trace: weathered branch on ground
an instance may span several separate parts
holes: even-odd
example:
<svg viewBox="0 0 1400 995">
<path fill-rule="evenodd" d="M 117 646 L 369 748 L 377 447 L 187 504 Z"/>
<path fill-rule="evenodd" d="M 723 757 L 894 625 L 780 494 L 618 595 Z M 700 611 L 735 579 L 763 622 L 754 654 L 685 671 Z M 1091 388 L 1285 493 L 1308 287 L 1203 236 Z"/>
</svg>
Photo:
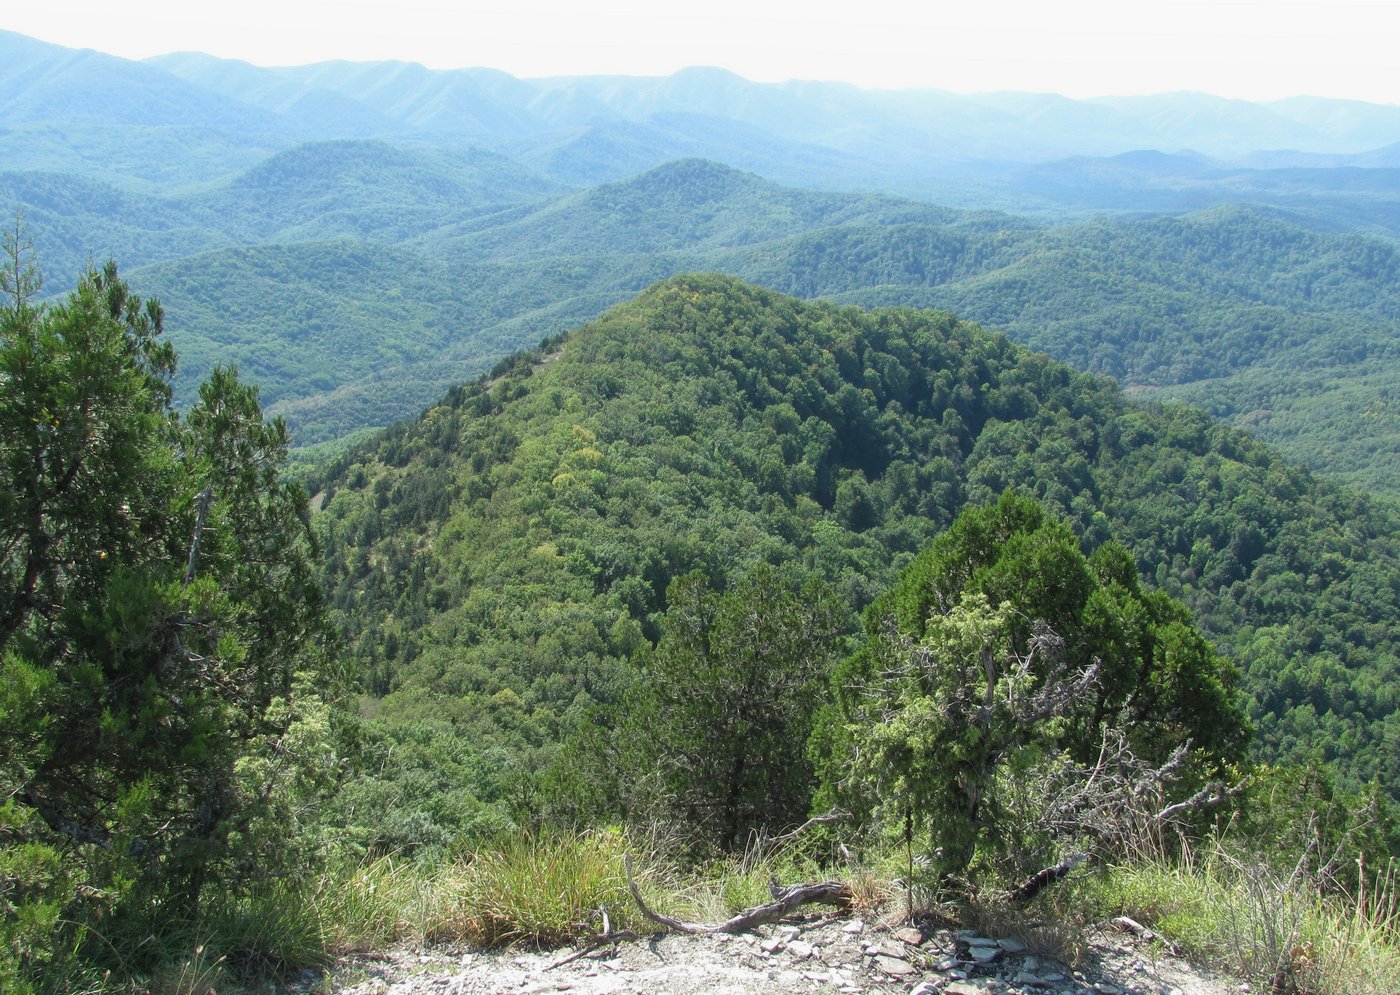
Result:
<svg viewBox="0 0 1400 995">
<path fill-rule="evenodd" d="M 1094 928 L 1101 930 L 1111 927 L 1131 934 L 1141 940 L 1147 942 L 1159 942 L 1172 954 L 1178 953 L 1178 948 L 1172 943 L 1142 924 L 1128 916 L 1119 916 L 1096 925 Z"/>
<path fill-rule="evenodd" d="M 743 911 L 725 922 L 711 925 L 687 923 L 656 912 L 647 905 L 635 883 L 630 855 L 626 855 L 624 860 L 629 889 L 643 916 L 649 920 L 674 931 L 691 934 L 739 933 L 786 917 L 803 904 L 820 903 L 845 908 L 852 903 L 854 896 L 849 886 L 836 881 L 800 884 L 775 889 L 775 900 Z"/>
<path fill-rule="evenodd" d="M 636 940 L 640 938 L 638 934 L 631 930 L 612 931 L 609 917 L 605 908 L 600 906 L 599 911 L 602 921 L 602 931 L 584 939 L 578 950 L 546 966 L 544 970 L 552 970 L 588 956 L 604 946 L 612 945 L 614 954 L 620 942 L 626 940 Z"/>
<path fill-rule="evenodd" d="M 1024 882 L 1007 890 L 1004 894 L 1005 899 L 1014 904 L 1021 904 L 1030 901 L 1046 888 L 1065 877 L 1088 860 L 1090 855 L 1083 853 L 1077 853 L 1056 864 L 1038 871 Z"/>
</svg>

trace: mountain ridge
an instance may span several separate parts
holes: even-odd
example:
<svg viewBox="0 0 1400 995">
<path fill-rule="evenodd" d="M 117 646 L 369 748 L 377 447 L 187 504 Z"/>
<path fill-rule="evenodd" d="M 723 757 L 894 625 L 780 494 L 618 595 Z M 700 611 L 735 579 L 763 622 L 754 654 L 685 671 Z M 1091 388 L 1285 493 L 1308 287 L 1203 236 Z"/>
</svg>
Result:
<svg viewBox="0 0 1400 995">
<path fill-rule="evenodd" d="M 321 480 L 328 591 L 347 621 L 357 663 L 389 713 L 439 695 L 465 731 L 531 753 L 571 722 L 587 700 L 607 700 L 639 638 L 654 633 L 670 579 L 698 568 L 717 586 L 760 563 L 817 573 L 857 612 L 967 503 L 984 503 L 1011 486 L 1038 497 L 1071 524 L 1087 549 L 1114 537 L 1126 544 L 1147 580 L 1191 605 L 1199 624 L 1238 660 L 1250 683 L 1263 758 L 1296 760 L 1314 742 L 1362 778 L 1400 774 L 1400 717 L 1387 703 L 1400 660 L 1388 620 L 1400 618 L 1400 529 L 1393 510 L 1319 479 L 1245 436 L 1187 408 L 1131 403 L 1110 381 L 1079 373 L 942 312 L 855 308 L 799 300 L 716 275 L 686 275 L 666 280 L 581 328 L 501 364 L 492 376 L 450 391 L 438 406 L 343 456 Z M 503 686 L 524 711 L 506 714 L 486 700 Z"/>
</svg>

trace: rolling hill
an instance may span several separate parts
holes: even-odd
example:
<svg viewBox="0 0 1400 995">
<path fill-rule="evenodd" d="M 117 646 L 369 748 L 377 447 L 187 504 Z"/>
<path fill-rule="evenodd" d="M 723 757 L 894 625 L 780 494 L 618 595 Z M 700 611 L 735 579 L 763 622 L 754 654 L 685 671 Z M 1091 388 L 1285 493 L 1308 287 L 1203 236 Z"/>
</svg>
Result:
<svg viewBox="0 0 1400 995">
<path fill-rule="evenodd" d="M 1277 212 L 1225 206 L 1178 217 L 1097 220 L 1051 225 L 989 212 L 960 211 L 886 197 L 793 190 L 714 163 L 686 159 L 623 181 L 551 197 L 548 185 L 489 156 L 454 160 L 456 171 L 432 171 L 441 159 L 371 142 L 306 146 L 200 198 L 151 208 L 150 217 L 211 218 L 202 240 L 222 224 L 224 247 L 134 270 L 136 284 L 166 302 L 191 377 L 216 361 L 237 361 L 258 377 L 267 400 L 290 419 L 301 443 L 318 442 L 411 415 L 515 350 L 580 323 L 668 275 L 697 269 L 728 272 L 784 292 L 857 303 L 947 308 L 1084 369 L 1113 376 L 1131 390 L 1193 401 L 1283 446 L 1299 459 L 1360 485 L 1391 493 L 1390 461 L 1400 442 L 1400 421 L 1390 402 L 1400 328 L 1396 249 L 1386 241 L 1310 229 Z M 239 249 L 253 231 L 265 241 Z"/>
<path fill-rule="evenodd" d="M 670 580 L 698 569 L 719 589 L 766 562 L 789 577 L 814 574 L 834 588 L 854 617 L 969 502 L 986 502 L 1010 486 L 1034 494 L 1066 518 L 1088 550 L 1112 537 L 1127 545 L 1146 580 L 1190 603 L 1199 623 L 1241 666 L 1250 689 L 1259 757 L 1305 762 L 1315 748 L 1354 778 L 1382 777 L 1393 788 L 1400 770 L 1395 622 L 1400 616 L 1400 549 L 1393 510 L 1314 477 L 1269 449 L 1189 408 L 1135 404 L 1108 380 L 1080 373 L 944 313 L 806 303 L 719 276 L 671 278 L 583 327 L 450 394 L 420 417 L 345 455 L 319 483 L 329 591 L 368 689 L 383 697 L 376 714 L 447 721 L 504 769 L 543 765 L 592 703 L 613 701 L 631 678 L 629 658 L 656 633 Z"/>
</svg>

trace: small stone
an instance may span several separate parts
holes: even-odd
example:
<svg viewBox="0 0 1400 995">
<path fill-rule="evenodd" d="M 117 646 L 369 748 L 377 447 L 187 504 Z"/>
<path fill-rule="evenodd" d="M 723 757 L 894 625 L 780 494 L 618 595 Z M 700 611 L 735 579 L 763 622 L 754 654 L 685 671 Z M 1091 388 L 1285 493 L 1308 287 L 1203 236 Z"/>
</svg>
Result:
<svg viewBox="0 0 1400 995">
<path fill-rule="evenodd" d="M 874 966 L 883 973 L 899 976 L 905 976 L 915 973 L 915 968 L 904 959 L 884 954 L 875 957 Z"/>
<path fill-rule="evenodd" d="M 853 920 L 845 924 L 842 928 L 842 932 L 852 935 L 858 935 L 862 933 L 864 929 L 864 925 L 862 921 L 858 920 Z"/>
<path fill-rule="evenodd" d="M 976 964 L 989 964 L 1000 958 L 1004 952 L 999 945 L 974 945 L 969 947 L 969 956 Z"/>
<path fill-rule="evenodd" d="M 764 940 L 760 943 L 760 947 L 763 952 L 770 954 L 775 953 L 783 949 L 787 941 L 781 937 L 771 937 Z"/>
<path fill-rule="evenodd" d="M 1026 944 L 1019 940 L 1013 937 L 1008 937 L 998 940 L 998 944 L 1002 949 L 1008 953 L 1015 954 L 1024 953 L 1027 949 Z"/>
<path fill-rule="evenodd" d="M 925 981 L 921 983 L 912 990 L 910 995 L 937 995 L 939 989 L 930 982 Z"/>
<path fill-rule="evenodd" d="M 943 995 L 988 995 L 989 989 L 979 983 L 970 981 L 955 981 L 943 989 Z"/>
<path fill-rule="evenodd" d="M 798 940 L 792 940 L 787 945 L 787 951 L 792 955 L 798 959 L 809 959 L 815 956 L 816 950 L 814 946 L 810 943 Z"/>
<path fill-rule="evenodd" d="M 895 938 L 911 946 L 918 947 L 924 942 L 925 938 L 921 930 L 911 927 L 906 927 L 898 930 L 893 934 Z"/>
<path fill-rule="evenodd" d="M 784 940 L 789 942 L 798 938 L 801 934 L 801 929 L 796 926 L 786 926 L 781 929 L 779 934 Z"/>
</svg>

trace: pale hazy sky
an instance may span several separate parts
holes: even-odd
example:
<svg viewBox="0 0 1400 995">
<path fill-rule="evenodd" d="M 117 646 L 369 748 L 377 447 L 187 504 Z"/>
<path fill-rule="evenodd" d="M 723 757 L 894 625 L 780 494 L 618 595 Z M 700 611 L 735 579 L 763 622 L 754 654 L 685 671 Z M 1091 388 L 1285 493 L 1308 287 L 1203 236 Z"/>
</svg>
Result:
<svg viewBox="0 0 1400 995">
<path fill-rule="evenodd" d="M 1075 97 L 1194 90 L 1253 100 L 1305 94 L 1400 104 L 1400 0 L 975 0 L 908 2 L 857 0 L 836 5 L 786 0 L 713 0 L 681 6 L 661 0 L 614 0 L 590 3 L 565 0 L 237 0 L 215 5 L 202 0 L 0 0 L 0 26 L 50 42 L 135 58 L 181 50 L 196 50 L 264 65 L 291 65 L 331 59 L 402 59 L 438 68 L 490 66 L 524 77 L 600 73 L 659 76 L 689 65 L 716 65 L 757 81 L 800 79 L 844 80 L 866 87 L 933 87 L 966 93 L 1002 89 L 1056 92 Z"/>
</svg>

